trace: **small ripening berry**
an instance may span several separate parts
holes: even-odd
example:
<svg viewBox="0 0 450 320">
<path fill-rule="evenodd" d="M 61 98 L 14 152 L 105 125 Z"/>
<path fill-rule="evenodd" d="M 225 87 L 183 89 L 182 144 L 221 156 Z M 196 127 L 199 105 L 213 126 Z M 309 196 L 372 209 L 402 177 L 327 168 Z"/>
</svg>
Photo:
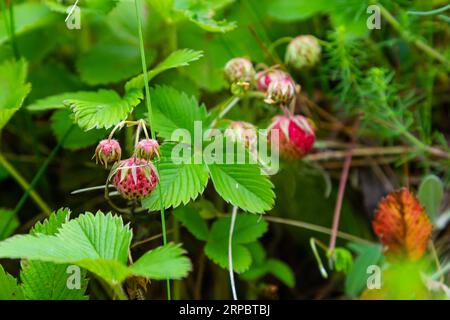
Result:
<svg viewBox="0 0 450 320">
<path fill-rule="evenodd" d="M 321 51 L 321 47 L 317 38 L 311 35 L 301 35 L 293 39 L 289 44 L 286 51 L 285 60 L 286 64 L 290 65 L 295 68 L 299 69 L 311 67 L 318 63 L 320 59 Z"/>
<path fill-rule="evenodd" d="M 225 131 L 225 137 L 231 137 L 232 141 L 236 141 L 240 142 L 247 148 L 251 149 L 256 148 L 257 138 L 256 127 L 252 124 L 247 122 L 241 121 L 232 121 Z"/>
<path fill-rule="evenodd" d="M 120 160 L 121 156 L 121 149 L 120 145 L 117 140 L 113 139 L 105 139 L 100 141 L 96 149 L 94 157 L 96 158 L 96 163 L 107 166 L 107 164 Z"/>
<path fill-rule="evenodd" d="M 136 200 L 141 199 L 147 196 L 156 188 L 158 181 L 158 177 L 155 169 L 152 163 L 144 159 L 140 159 L 133 157 L 120 161 L 120 162 L 114 172 L 113 183 L 119 193 L 125 198 L 129 200 Z"/>
<path fill-rule="evenodd" d="M 232 84 L 245 83 L 249 83 L 253 80 L 255 73 L 252 62 L 245 58 L 239 57 L 230 60 L 227 62 L 224 69 L 227 80 Z"/>
<path fill-rule="evenodd" d="M 276 104 L 285 105 L 285 106 L 290 104 L 294 98 L 296 94 L 296 86 L 294 81 L 290 78 L 284 78 L 276 78 L 271 81 L 269 87 L 268 85 L 267 93 L 266 97 L 264 101 L 269 104 Z"/>
<path fill-rule="evenodd" d="M 275 79 L 286 79 L 291 80 L 294 84 L 294 82 L 289 74 L 283 71 L 274 69 L 269 69 L 261 71 L 260 71 L 256 74 L 255 79 L 256 85 L 259 91 L 266 93 L 271 82 Z"/>
<path fill-rule="evenodd" d="M 270 143 L 276 129 L 278 132 L 278 140 L 275 142 L 278 143 L 279 151 L 281 156 L 287 159 L 296 160 L 300 159 L 312 150 L 315 140 L 315 127 L 312 121 L 300 115 L 290 116 L 280 115 L 273 118 L 271 125 L 269 127 L 269 134 L 268 138 Z"/>
<path fill-rule="evenodd" d="M 138 158 L 148 160 L 148 161 L 153 159 L 155 155 L 159 157 L 159 144 L 157 140 L 151 139 L 143 139 L 138 142 L 138 143 L 135 148 L 135 156 Z"/>
</svg>

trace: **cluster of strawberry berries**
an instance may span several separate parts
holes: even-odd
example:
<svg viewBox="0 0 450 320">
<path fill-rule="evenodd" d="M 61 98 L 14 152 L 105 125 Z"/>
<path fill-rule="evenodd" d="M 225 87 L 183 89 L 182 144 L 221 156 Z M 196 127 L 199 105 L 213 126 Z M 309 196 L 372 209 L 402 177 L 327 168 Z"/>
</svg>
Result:
<svg viewBox="0 0 450 320">
<path fill-rule="evenodd" d="M 281 155 L 289 159 L 299 159 L 311 151 L 315 141 L 315 126 L 312 120 L 300 115 L 295 115 L 290 112 L 288 107 L 295 102 L 295 98 L 300 91 L 300 87 L 287 72 L 281 70 L 276 66 L 264 69 L 256 72 L 251 61 L 245 58 L 240 57 L 229 60 L 225 66 L 225 74 L 227 79 L 231 84 L 231 89 L 233 93 L 238 95 L 250 89 L 253 83 L 256 89 L 263 93 L 265 97 L 264 101 L 269 104 L 278 105 L 284 111 L 284 115 L 279 115 L 273 118 L 269 130 L 269 142 L 271 135 L 274 130 L 278 130 L 278 144 Z M 295 38 L 289 43 L 286 51 L 285 62 L 289 65 L 296 69 L 302 69 L 312 67 L 320 60 L 321 48 L 319 42 L 314 36 L 308 35 L 303 35 Z M 245 123 L 245 127 L 251 127 L 251 124 Z"/>
<path fill-rule="evenodd" d="M 108 138 L 99 142 L 95 152 L 96 162 L 107 167 L 108 164 L 113 164 L 110 175 L 107 182 L 111 179 L 118 192 L 126 199 L 131 200 L 136 200 L 141 199 L 149 195 L 156 187 L 159 179 L 152 161 L 155 156 L 159 156 L 159 143 L 155 140 L 146 138 L 139 141 L 135 146 L 133 156 L 125 160 L 121 160 L 121 147 L 118 141 L 112 138 Z"/>
</svg>

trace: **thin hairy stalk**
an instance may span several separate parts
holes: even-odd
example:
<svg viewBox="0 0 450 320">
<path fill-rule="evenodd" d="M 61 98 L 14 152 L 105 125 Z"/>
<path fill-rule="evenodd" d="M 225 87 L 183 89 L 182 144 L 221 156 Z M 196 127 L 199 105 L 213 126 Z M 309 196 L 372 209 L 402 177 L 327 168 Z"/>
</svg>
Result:
<svg viewBox="0 0 450 320">
<path fill-rule="evenodd" d="M 134 248 L 146 243 L 150 242 L 157 239 L 161 238 L 164 235 L 161 233 L 156 235 L 155 235 L 145 239 L 138 241 L 131 245 L 131 248 Z M 173 230 L 167 230 L 166 234 L 168 235 L 169 234 L 173 232 Z"/>
<path fill-rule="evenodd" d="M 409 153 L 416 152 L 417 148 L 412 147 L 396 146 L 390 147 L 362 147 L 353 149 L 353 157 L 371 157 L 393 155 L 403 155 Z M 304 158 L 305 161 L 321 161 L 346 158 L 348 152 L 341 150 L 333 150 L 331 151 L 325 151 L 309 155 Z"/>
<path fill-rule="evenodd" d="M 392 27 L 406 40 L 412 43 L 419 49 L 425 53 L 432 58 L 440 62 L 449 67 L 449 61 L 443 55 L 423 41 L 411 35 L 409 32 L 405 31 L 401 25 L 392 15 L 386 8 L 379 3 L 375 3 L 380 9 L 381 14 Z"/>
<path fill-rule="evenodd" d="M 0 163 L 3 168 L 10 174 L 23 189 L 25 191 L 30 188 L 30 184 L 26 180 L 12 165 L 0 152 Z M 30 190 L 30 196 L 39 208 L 48 215 L 51 213 L 51 210 L 44 200 L 40 196 L 35 190 Z"/>
<path fill-rule="evenodd" d="M 234 300 L 238 300 L 237 298 L 235 282 L 234 275 L 233 267 L 232 252 L 232 239 L 237 215 L 237 211 L 238 209 L 235 205 L 232 210 L 231 220 L 229 232 L 228 251 L 229 274 L 232 293 L 232 295 Z"/>
<path fill-rule="evenodd" d="M 450 4 L 448 4 L 444 6 L 443 7 L 428 11 L 408 11 L 408 14 L 413 15 L 419 15 L 423 16 L 428 15 L 432 15 L 444 12 L 450 9 Z"/>
<path fill-rule="evenodd" d="M 98 190 L 104 190 L 106 186 L 104 185 L 99 185 L 101 186 L 96 186 L 84 188 L 75 190 L 70 193 L 72 195 L 86 192 Z M 110 188 L 115 186 L 113 185 L 109 185 Z"/>
<path fill-rule="evenodd" d="M 277 46 L 278 47 L 280 45 L 287 43 L 288 43 L 294 39 L 293 37 L 283 37 L 278 39 L 273 42 L 272 43 L 269 47 L 270 52 L 273 52 Z"/>
<path fill-rule="evenodd" d="M 356 120 L 354 128 L 354 134 L 352 140 L 352 145 L 349 149 L 344 163 L 344 167 L 343 167 L 339 185 L 338 194 L 337 198 L 334 212 L 332 230 L 332 234 L 330 238 L 329 249 L 332 253 L 335 247 L 337 234 L 339 225 L 341 211 L 345 190 L 349 172 L 352 159 L 352 153 L 354 145 L 356 141 L 356 134 L 360 119 L 359 116 Z"/>
<path fill-rule="evenodd" d="M 239 102 L 240 98 L 235 96 L 228 99 L 225 106 L 218 116 L 211 122 L 210 126 L 211 130 L 216 125 L 217 121 L 223 118 L 235 105 Z"/>
<path fill-rule="evenodd" d="M 155 134 L 154 129 L 151 123 L 153 116 L 150 95 L 148 74 L 147 71 L 147 65 L 145 55 L 144 43 L 143 36 L 141 15 L 140 4 L 140 0 L 135 0 L 136 13 L 138 24 L 138 32 L 139 38 L 140 52 L 142 67 L 144 81 L 145 93 L 145 99 L 148 112 L 149 122 L 151 134 L 151 138 L 154 139 L 156 138 Z M 165 216 L 163 198 L 161 186 L 161 182 L 159 182 L 157 187 L 159 194 L 161 208 L 160 212 L 161 216 L 161 220 L 163 239 L 163 244 L 166 245 L 167 243 L 167 238 Z M 171 301 L 171 295 L 170 280 L 168 279 L 166 280 L 167 288 L 167 299 Z M 159 172 L 159 166 L 157 161 L 155 165 L 157 172 Z"/>
<path fill-rule="evenodd" d="M 288 219 L 276 217 L 268 216 L 263 218 L 270 222 L 278 223 L 291 226 L 302 228 L 308 230 L 330 235 L 332 234 L 332 230 L 329 228 L 297 220 Z M 337 233 L 337 237 L 346 240 L 366 244 L 375 244 L 368 240 L 358 237 L 354 235 L 339 231 Z"/>
</svg>

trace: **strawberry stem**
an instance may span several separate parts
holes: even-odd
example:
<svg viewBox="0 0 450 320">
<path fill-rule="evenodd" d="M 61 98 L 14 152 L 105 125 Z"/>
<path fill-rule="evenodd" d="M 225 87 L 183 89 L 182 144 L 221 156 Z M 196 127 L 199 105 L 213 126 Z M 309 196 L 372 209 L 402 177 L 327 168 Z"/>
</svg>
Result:
<svg viewBox="0 0 450 320">
<path fill-rule="evenodd" d="M 154 139 L 156 138 L 154 130 L 151 124 L 153 117 L 151 102 L 150 97 L 149 82 L 147 70 L 147 65 L 145 55 L 144 42 L 143 37 L 140 4 L 140 0 L 135 0 L 136 13 L 138 24 L 138 32 L 139 38 L 140 52 L 142 67 L 144 81 L 145 93 L 145 99 L 147 108 L 151 134 L 151 138 Z M 164 207 L 164 204 L 161 186 L 161 180 L 160 180 L 157 187 L 158 189 L 161 207 L 160 213 L 161 215 L 161 220 L 163 239 L 163 244 L 166 245 L 167 243 L 167 238 Z M 168 279 L 166 280 L 167 290 L 167 299 L 171 301 L 171 293 L 170 280 Z M 158 163 L 155 164 L 158 173 L 159 172 Z"/>
</svg>

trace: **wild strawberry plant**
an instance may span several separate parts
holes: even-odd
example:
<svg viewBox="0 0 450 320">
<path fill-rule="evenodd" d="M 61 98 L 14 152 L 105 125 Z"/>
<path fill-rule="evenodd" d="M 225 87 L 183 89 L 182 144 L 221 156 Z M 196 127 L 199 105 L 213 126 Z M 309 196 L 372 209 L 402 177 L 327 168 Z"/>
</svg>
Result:
<svg viewBox="0 0 450 320">
<path fill-rule="evenodd" d="M 419 1 L 187 0 L 80 0 L 75 7 L 71 1 L 0 1 L 0 128 L 1 132 L 0 179 L 2 186 L 0 217 L 0 299 L 25 299 L 286 298 L 311 298 L 334 297 L 392 299 L 448 299 L 448 211 L 446 207 L 449 159 L 447 111 L 448 71 L 448 18 L 440 0 L 429 4 Z"/>
</svg>

